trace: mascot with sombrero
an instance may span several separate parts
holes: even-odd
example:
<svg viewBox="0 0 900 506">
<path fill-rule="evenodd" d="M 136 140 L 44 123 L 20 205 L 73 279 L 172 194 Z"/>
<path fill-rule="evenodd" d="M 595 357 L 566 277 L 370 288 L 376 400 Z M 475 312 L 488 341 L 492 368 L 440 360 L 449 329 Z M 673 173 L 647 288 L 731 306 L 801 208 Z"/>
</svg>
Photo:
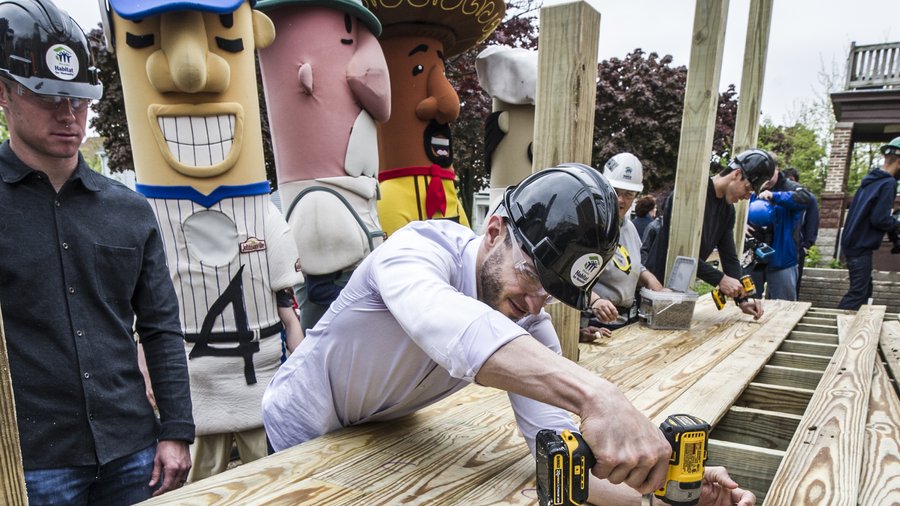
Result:
<svg viewBox="0 0 900 506">
<path fill-rule="evenodd" d="M 190 480 L 194 481 L 226 469 L 234 440 L 244 463 L 266 455 L 267 449 L 260 408 L 263 391 L 280 364 L 281 342 L 275 292 L 302 282 L 297 251 L 283 217 L 269 199 L 269 185 L 265 177 L 254 51 L 273 42 L 274 28 L 270 20 L 244 0 L 110 0 L 106 21 L 108 43 L 117 53 L 137 179 L 137 190 L 148 198 L 160 222 L 169 266 L 178 297 L 190 373 L 191 395 L 198 436 L 191 448 L 193 464 Z"/>
<path fill-rule="evenodd" d="M 468 226 L 468 220 L 456 194 L 452 139 L 450 125 L 459 115 L 460 105 L 458 96 L 444 74 L 445 60 L 474 46 L 487 38 L 500 23 L 505 13 L 505 3 L 501 0 L 475 2 L 471 0 L 438 0 L 423 2 L 412 0 L 365 0 L 366 4 L 382 23 L 383 31 L 380 41 L 387 61 L 391 82 L 391 118 L 378 128 L 379 146 L 379 175 L 382 197 L 378 205 L 379 218 L 388 235 L 411 221 L 439 218 L 452 219 Z"/>
<path fill-rule="evenodd" d="M 501 46 L 490 46 L 477 55 L 475 65 L 479 84 L 492 98 L 492 112 L 486 120 L 484 144 L 485 148 L 485 166 L 490 177 L 490 200 L 492 208 L 508 186 L 516 185 L 531 173 L 533 158 L 532 148 L 534 135 L 535 104 L 537 71 L 537 51 Z"/>
<path fill-rule="evenodd" d="M 390 85 L 386 62 L 376 36 L 381 32 L 380 22 L 357 0 L 261 0 L 256 7 L 273 20 L 278 36 L 272 45 L 258 52 L 276 161 L 276 168 L 282 205 L 297 245 L 306 281 L 297 291 L 303 331 L 314 325 L 345 285 L 353 270 L 371 250 L 382 242 L 384 235 L 377 217 L 378 173 L 377 122 L 385 122 L 390 114 Z"/>
</svg>

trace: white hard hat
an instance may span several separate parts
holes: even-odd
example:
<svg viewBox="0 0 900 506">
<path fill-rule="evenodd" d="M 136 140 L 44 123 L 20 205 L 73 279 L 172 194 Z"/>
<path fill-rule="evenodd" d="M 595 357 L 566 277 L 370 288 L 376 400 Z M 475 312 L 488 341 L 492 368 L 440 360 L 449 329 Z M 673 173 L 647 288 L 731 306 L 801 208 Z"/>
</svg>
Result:
<svg viewBox="0 0 900 506">
<path fill-rule="evenodd" d="M 604 166 L 604 174 L 610 182 L 614 188 L 629 191 L 634 191 L 640 193 L 643 189 L 643 170 L 642 165 L 638 158 L 632 154 L 627 152 L 618 154 L 611 158 Z"/>
</svg>

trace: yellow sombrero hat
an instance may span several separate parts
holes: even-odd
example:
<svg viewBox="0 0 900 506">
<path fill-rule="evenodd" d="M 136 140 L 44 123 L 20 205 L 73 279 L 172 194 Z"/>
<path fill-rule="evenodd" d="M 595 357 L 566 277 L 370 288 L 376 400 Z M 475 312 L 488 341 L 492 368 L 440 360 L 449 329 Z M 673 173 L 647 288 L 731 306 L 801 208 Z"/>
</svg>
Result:
<svg viewBox="0 0 900 506">
<path fill-rule="evenodd" d="M 495 30 L 505 15 L 505 0 L 362 0 L 375 15 L 383 26 L 382 38 L 394 36 L 413 35 L 432 37 L 443 42 L 445 56 L 450 57 L 468 50 L 483 41 Z"/>
</svg>

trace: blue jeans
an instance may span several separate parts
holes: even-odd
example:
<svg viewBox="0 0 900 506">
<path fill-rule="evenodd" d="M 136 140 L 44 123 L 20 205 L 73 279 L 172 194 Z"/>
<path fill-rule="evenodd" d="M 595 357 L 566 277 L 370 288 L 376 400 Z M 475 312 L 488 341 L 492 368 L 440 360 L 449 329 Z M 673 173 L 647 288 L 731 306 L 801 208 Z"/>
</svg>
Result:
<svg viewBox="0 0 900 506">
<path fill-rule="evenodd" d="M 849 274 L 850 282 L 849 290 L 843 297 L 838 306 L 839 309 L 848 309 L 857 310 L 863 305 L 867 303 L 873 292 L 872 273 L 872 253 L 857 257 L 846 257 Z"/>
<path fill-rule="evenodd" d="M 120 506 L 131 505 L 148 499 L 151 495 L 152 491 L 148 484 L 150 480 L 156 451 L 155 443 L 145 449 L 100 466 L 79 466 L 50 469 L 26 470 L 25 477 L 29 506 L 58 505 L 99 505 Z"/>
<path fill-rule="evenodd" d="M 767 299 L 775 299 L 795 301 L 797 297 L 798 265 L 794 265 L 783 269 L 773 270 L 766 267 L 765 269 L 759 268 L 754 270 L 751 275 L 757 290 L 756 298 L 761 298 L 764 290 Z"/>
</svg>

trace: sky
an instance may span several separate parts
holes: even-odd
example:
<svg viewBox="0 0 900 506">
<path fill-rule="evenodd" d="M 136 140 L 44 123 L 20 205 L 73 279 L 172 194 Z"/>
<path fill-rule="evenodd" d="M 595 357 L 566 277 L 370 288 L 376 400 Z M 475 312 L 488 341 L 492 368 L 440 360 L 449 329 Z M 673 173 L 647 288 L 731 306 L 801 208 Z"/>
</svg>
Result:
<svg viewBox="0 0 900 506">
<path fill-rule="evenodd" d="M 777 124 L 792 125 L 798 118 L 801 107 L 827 95 L 825 87 L 821 82 L 821 75 L 843 74 L 851 42 L 861 45 L 900 41 L 900 0 L 774 0 L 774 5 L 763 88 L 761 114 Z M 589 0 L 601 14 L 598 62 L 613 57 L 623 57 L 637 48 L 662 55 L 671 54 L 676 65 L 687 65 L 690 57 L 692 30 L 695 2 L 690 0 Z M 730 0 L 720 86 L 722 90 L 733 83 L 739 91 L 750 0 Z M 97 26 L 100 20 L 98 0 L 55 0 L 87 31 Z"/>
</svg>

